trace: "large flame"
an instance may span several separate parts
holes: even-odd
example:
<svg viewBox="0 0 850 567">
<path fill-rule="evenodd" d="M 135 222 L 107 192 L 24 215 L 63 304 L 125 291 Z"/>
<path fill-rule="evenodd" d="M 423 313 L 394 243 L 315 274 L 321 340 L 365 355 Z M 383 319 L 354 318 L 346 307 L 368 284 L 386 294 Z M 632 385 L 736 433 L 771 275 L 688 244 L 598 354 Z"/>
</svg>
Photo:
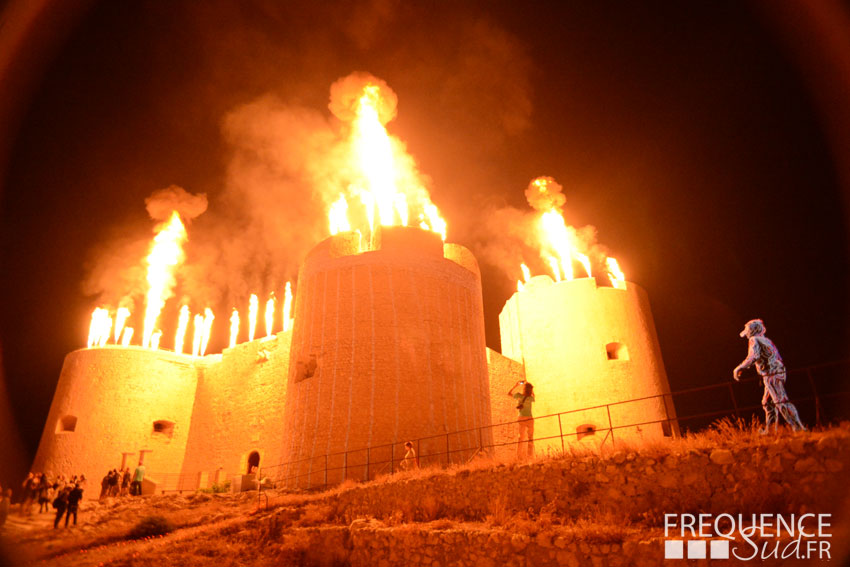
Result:
<svg viewBox="0 0 850 567">
<path fill-rule="evenodd" d="M 159 348 L 159 345 L 162 334 L 161 330 L 158 330 L 151 334 L 150 343 L 150 348 L 155 350 Z"/>
<path fill-rule="evenodd" d="M 265 314 L 265 328 L 267 337 L 271 337 L 273 329 L 274 322 L 275 302 L 275 298 L 273 293 L 272 293 L 266 303 Z"/>
<path fill-rule="evenodd" d="M 529 204 L 541 213 L 539 219 L 539 240 L 541 257 L 548 265 L 556 282 L 564 280 L 570 281 L 575 278 L 573 262 L 579 263 L 588 277 L 593 276 L 591 259 L 587 252 L 589 246 L 579 239 L 575 230 L 566 224 L 562 209 L 566 199 L 561 192 L 562 188 L 552 177 L 539 177 L 531 181 L 526 191 Z M 612 258 L 606 258 L 609 276 L 614 287 L 625 287 L 624 276 Z"/>
<path fill-rule="evenodd" d="M 231 315 L 230 320 L 230 332 L 229 347 L 232 348 L 236 346 L 237 342 L 240 323 L 240 318 L 238 312 L 238 310 L 234 308 Z"/>
<path fill-rule="evenodd" d="M 252 341 L 254 339 L 256 328 L 258 309 L 258 298 L 256 294 L 251 294 L 249 301 L 249 330 L 248 341 Z"/>
<path fill-rule="evenodd" d="M 155 329 L 157 320 L 166 300 L 170 297 L 174 282 L 173 270 L 183 259 L 182 245 L 186 238 L 186 231 L 178 213 L 174 211 L 168 221 L 160 226 L 159 231 L 154 238 L 150 252 L 147 258 L 147 281 L 149 286 L 146 299 L 142 346 L 149 347 L 152 335 Z"/>
<path fill-rule="evenodd" d="M 439 233 L 445 241 L 446 235 L 446 225 L 437 208 L 430 200 L 422 184 L 416 181 L 419 176 L 412 158 L 405 151 L 403 145 L 389 135 L 384 124 L 394 116 L 395 95 L 385 86 L 370 81 L 363 86 L 354 102 L 350 141 L 354 166 L 359 173 L 358 181 L 347 189 L 350 196 L 359 198 L 365 214 L 370 234 L 374 233 L 376 224 L 384 226 L 409 226 L 412 207 L 415 212 L 419 227 Z M 331 234 L 351 230 L 356 223 L 352 223 L 349 216 L 349 204 L 343 194 L 330 206 L 329 221 Z M 387 112 L 387 108 L 392 108 L 393 112 Z"/>
<path fill-rule="evenodd" d="M 135 330 L 131 327 L 124 327 L 122 334 L 121 343 L 124 347 L 130 346 L 131 340 Z"/>
<path fill-rule="evenodd" d="M 291 287 L 291 283 L 287 281 L 285 288 L 285 296 L 283 310 L 283 321 L 284 331 L 288 331 L 291 327 L 292 323 L 291 318 L 291 309 L 293 298 Z"/>
<path fill-rule="evenodd" d="M 190 311 L 188 305 L 184 304 L 180 310 L 178 320 L 178 326 L 175 338 L 175 344 L 174 349 L 176 353 L 181 354 L 183 353 L 185 336 L 190 318 Z"/>
</svg>

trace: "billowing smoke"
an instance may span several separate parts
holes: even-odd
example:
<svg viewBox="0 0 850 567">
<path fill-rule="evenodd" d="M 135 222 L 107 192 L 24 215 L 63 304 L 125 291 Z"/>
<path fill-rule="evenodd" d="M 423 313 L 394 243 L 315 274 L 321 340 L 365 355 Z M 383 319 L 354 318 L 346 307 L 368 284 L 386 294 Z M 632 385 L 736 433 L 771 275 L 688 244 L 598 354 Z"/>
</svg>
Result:
<svg viewBox="0 0 850 567">
<path fill-rule="evenodd" d="M 184 221 L 196 218 L 207 210 L 207 196 L 203 193 L 195 195 L 176 185 L 172 185 L 166 188 L 158 190 L 145 199 L 146 210 L 153 220 L 166 221 L 175 210 Z"/>
<path fill-rule="evenodd" d="M 394 91 L 381 79 L 375 77 L 368 73 L 360 72 L 354 72 L 334 82 L 330 89 L 330 102 L 328 106 L 331 112 L 343 122 L 350 122 L 355 118 L 358 102 L 362 95 L 364 88 L 370 85 L 377 87 L 380 92 L 380 100 L 382 104 L 377 108 L 380 121 L 384 126 L 396 117 L 398 99 Z"/>
<path fill-rule="evenodd" d="M 530 206 L 537 211 L 542 211 L 555 210 L 561 212 L 567 199 L 563 193 L 563 187 L 551 177 L 545 176 L 539 177 L 531 181 L 525 191 L 525 195 Z"/>
</svg>

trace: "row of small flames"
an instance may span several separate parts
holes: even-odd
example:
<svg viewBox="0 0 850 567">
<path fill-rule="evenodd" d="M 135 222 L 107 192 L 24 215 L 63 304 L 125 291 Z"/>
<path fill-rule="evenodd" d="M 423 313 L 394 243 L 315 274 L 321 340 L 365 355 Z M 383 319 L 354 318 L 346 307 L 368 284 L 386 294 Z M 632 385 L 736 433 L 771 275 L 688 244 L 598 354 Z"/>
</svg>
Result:
<svg viewBox="0 0 850 567">
<path fill-rule="evenodd" d="M 120 307 L 112 313 L 108 308 L 97 307 L 92 314 L 88 339 L 88 348 L 102 347 L 112 344 L 130 347 L 134 334 L 134 329 L 126 325 L 132 313 L 125 307 Z M 193 322 L 192 356 L 205 356 L 215 316 L 212 310 L 207 306 L 202 314 L 197 312 L 192 319 L 188 305 L 183 305 L 180 309 L 174 343 L 174 353 L 184 354 L 185 340 L 190 320 Z M 259 307 L 259 300 L 257 294 L 252 294 L 249 299 L 248 316 L 248 334 L 247 341 L 252 341 L 256 338 Z M 272 337 L 275 331 L 276 298 L 272 292 L 266 303 L 264 317 L 266 337 Z M 288 331 L 292 325 L 291 311 L 292 299 L 291 283 L 287 281 L 282 312 L 282 331 Z M 241 320 L 238 310 L 234 307 L 230 319 L 230 333 L 229 348 L 235 347 L 239 340 Z M 147 345 L 143 340 L 141 346 L 155 350 L 160 348 L 162 331 L 158 329 L 152 333 Z"/>
</svg>

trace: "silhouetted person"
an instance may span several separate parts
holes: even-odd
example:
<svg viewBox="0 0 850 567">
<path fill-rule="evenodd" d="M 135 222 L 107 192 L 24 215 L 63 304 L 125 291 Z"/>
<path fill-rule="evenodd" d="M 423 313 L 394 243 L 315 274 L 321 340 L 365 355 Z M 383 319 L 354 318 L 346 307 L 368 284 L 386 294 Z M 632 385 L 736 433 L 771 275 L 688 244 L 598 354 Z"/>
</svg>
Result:
<svg viewBox="0 0 850 567">
<path fill-rule="evenodd" d="M 57 528 L 60 521 L 68 506 L 68 500 L 71 489 L 69 485 L 66 485 L 65 487 L 59 490 L 57 495 L 53 502 L 53 506 L 56 510 L 56 514 L 54 522 L 54 529 Z"/>
<path fill-rule="evenodd" d="M 129 493 L 131 478 L 131 474 L 128 467 L 124 469 L 122 476 L 120 495 L 123 496 L 127 496 Z"/>
<path fill-rule="evenodd" d="M 131 487 L 131 494 L 138 496 L 142 494 L 142 483 L 144 478 L 145 472 L 145 467 L 141 461 L 135 470 Z"/>
<path fill-rule="evenodd" d="M 748 368 L 754 364 L 758 373 L 762 378 L 765 390 L 762 399 L 762 403 L 766 416 L 766 424 L 761 433 L 768 433 L 772 424 L 775 431 L 778 426 L 777 411 L 794 430 L 807 430 L 800 420 L 796 407 L 789 402 L 785 389 L 786 371 L 783 361 L 774 343 L 765 336 L 765 327 L 762 320 L 755 319 L 748 321 L 739 336 L 748 338 L 748 356 L 733 371 L 733 378 L 738 382 L 744 369 Z"/>
<path fill-rule="evenodd" d="M 419 468 L 419 462 L 418 457 L 411 441 L 407 441 L 404 445 L 406 452 L 403 459 L 400 464 L 400 467 L 404 470 L 410 470 Z"/>
<path fill-rule="evenodd" d="M 65 527 L 67 527 L 71 516 L 73 513 L 74 523 L 75 526 L 77 523 L 77 518 L 79 503 L 83 496 L 83 491 L 78 484 L 75 484 L 73 489 L 68 493 L 67 510 L 65 520 Z"/>
</svg>

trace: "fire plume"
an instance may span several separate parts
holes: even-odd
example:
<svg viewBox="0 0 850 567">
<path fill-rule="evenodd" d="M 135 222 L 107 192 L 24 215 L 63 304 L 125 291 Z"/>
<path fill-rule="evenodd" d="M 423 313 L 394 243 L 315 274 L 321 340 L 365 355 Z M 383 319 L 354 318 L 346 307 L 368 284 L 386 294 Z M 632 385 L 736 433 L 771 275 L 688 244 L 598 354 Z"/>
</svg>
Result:
<svg viewBox="0 0 850 567">
<path fill-rule="evenodd" d="M 608 270 L 608 274 L 613 287 L 622 289 L 626 289 L 626 284 L 625 277 L 616 259 L 609 257 L 606 260 Z"/>
<path fill-rule="evenodd" d="M 525 193 L 530 205 L 540 213 L 538 220 L 538 239 L 541 257 L 549 266 L 556 282 L 564 280 L 569 281 L 576 277 L 573 265 L 574 261 L 581 265 L 587 278 L 593 275 L 591 258 L 588 251 L 590 246 L 577 236 L 576 230 L 566 224 L 563 214 L 563 207 L 566 200 L 562 192 L 562 188 L 552 177 L 539 177 L 531 181 Z M 612 258 L 605 259 L 612 286 L 617 287 L 625 283 L 624 276 Z"/>
<path fill-rule="evenodd" d="M 151 334 L 150 344 L 150 348 L 155 350 L 159 348 L 159 345 L 162 334 L 161 330 L 158 330 Z"/>
<path fill-rule="evenodd" d="M 237 343 L 240 321 L 238 310 L 234 308 L 231 315 L 230 320 L 230 332 L 229 347 L 231 348 L 235 347 Z"/>
<path fill-rule="evenodd" d="M 258 298 L 256 294 L 251 294 L 249 301 L 249 333 L 248 340 L 253 341 L 254 339 L 256 328 L 258 309 Z"/>
<path fill-rule="evenodd" d="M 129 346 L 134 332 L 134 329 L 131 327 L 125 327 L 122 333 L 121 344 L 125 347 Z"/>
<path fill-rule="evenodd" d="M 183 354 L 185 336 L 190 318 L 190 313 L 188 305 L 183 305 L 180 310 L 178 320 L 178 326 L 175 338 L 175 342 L 174 351 L 179 354 Z"/>
<path fill-rule="evenodd" d="M 146 348 L 150 346 L 152 336 L 160 313 L 171 293 L 174 283 L 173 269 L 183 260 L 182 244 L 186 239 L 186 231 L 178 213 L 174 211 L 168 221 L 158 227 L 159 231 L 154 238 L 147 260 L 147 273 L 148 291 L 146 295 L 146 302 L 142 346 Z"/>
<path fill-rule="evenodd" d="M 329 207 L 329 222 L 331 234 L 351 230 L 362 222 L 352 222 L 352 213 L 361 221 L 365 216 L 369 233 L 373 234 L 376 226 L 409 226 L 412 210 L 420 228 L 436 232 L 445 240 L 447 227 L 420 180 L 414 161 L 399 140 L 389 135 L 385 126 L 395 115 L 396 97 L 390 88 L 378 79 L 352 75 L 336 83 L 332 89 L 332 110 L 336 86 L 341 84 L 339 91 L 346 91 L 342 104 L 345 109 L 335 113 L 350 124 L 350 137 L 351 159 L 356 178 L 347 189 L 350 197 L 358 198 L 364 208 L 352 211 L 344 194 Z M 366 226 L 357 226 L 365 233 Z"/>
<path fill-rule="evenodd" d="M 266 336 L 271 338 L 272 334 L 274 321 L 275 303 L 275 298 L 273 292 L 266 303 L 265 314 L 265 322 Z"/>
<path fill-rule="evenodd" d="M 203 339 L 204 329 L 204 317 L 200 314 L 195 314 L 193 321 L 193 356 L 201 356 L 201 347 Z"/>
</svg>

